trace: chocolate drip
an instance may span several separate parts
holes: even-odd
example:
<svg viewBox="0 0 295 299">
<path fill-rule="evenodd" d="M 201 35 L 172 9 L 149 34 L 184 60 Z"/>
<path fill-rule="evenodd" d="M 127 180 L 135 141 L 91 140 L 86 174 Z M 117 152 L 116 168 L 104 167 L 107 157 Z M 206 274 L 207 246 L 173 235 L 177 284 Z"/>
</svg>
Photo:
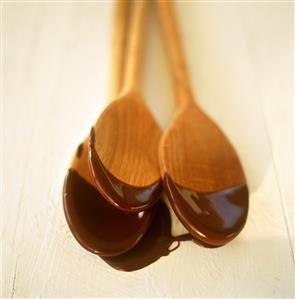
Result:
<svg viewBox="0 0 295 299">
<path fill-rule="evenodd" d="M 175 237 L 171 236 L 171 221 L 170 212 L 165 204 L 162 200 L 157 204 L 157 208 L 154 219 L 146 233 L 139 243 L 129 251 L 122 255 L 111 257 L 102 257 L 102 259 L 112 267 L 118 270 L 125 271 L 133 271 L 141 269 L 155 262 L 162 257 L 167 256 L 179 247 L 180 241 L 192 240 L 193 237 L 189 234 Z"/>
</svg>

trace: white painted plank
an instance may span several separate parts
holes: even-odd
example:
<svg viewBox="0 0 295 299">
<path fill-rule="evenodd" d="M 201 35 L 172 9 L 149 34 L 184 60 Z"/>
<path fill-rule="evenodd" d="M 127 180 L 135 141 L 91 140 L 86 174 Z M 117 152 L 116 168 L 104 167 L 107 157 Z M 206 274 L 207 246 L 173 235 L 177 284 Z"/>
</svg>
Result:
<svg viewBox="0 0 295 299">
<path fill-rule="evenodd" d="M 257 83 L 262 101 L 264 116 L 266 121 L 268 138 L 270 140 L 273 157 L 279 184 L 279 190 L 286 219 L 293 249 L 293 256 L 295 247 L 294 238 L 294 220 L 293 215 L 295 207 L 294 204 L 294 173 L 292 165 L 294 165 L 294 102 L 293 104 L 294 95 L 294 11 L 291 3 L 283 5 L 276 3 L 266 5 L 260 5 L 255 9 L 248 5 L 241 12 L 250 16 L 245 21 L 245 25 L 248 29 L 248 33 L 255 42 L 249 45 L 249 51 L 252 57 L 255 70 Z M 255 21 L 257 18 L 261 19 L 261 23 L 257 31 Z"/>
<path fill-rule="evenodd" d="M 292 281 L 294 267 L 286 222 L 291 219 L 283 210 L 288 210 L 290 170 L 282 153 L 289 144 L 291 114 L 285 113 L 289 103 L 288 88 L 282 83 L 289 78 L 287 65 L 291 55 L 285 25 L 277 26 L 277 17 L 290 23 L 290 15 L 283 4 L 274 9 L 270 4 L 254 4 L 187 2 L 177 2 L 193 84 L 200 103 L 218 122 L 232 141 L 241 157 L 251 191 L 249 221 L 240 236 L 227 246 L 212 251 L 186 242 L 176 251 L 144 269 L 131 273 L 122 273 L 111 268 L 100 259 L 81 248 L 73 238 L 65 222 L 61 202 L 61 191 L 67 164 L 73 151 L 105 104 L 107 76 L 111 13 L 111 2 L 91 3 L 24 3 L 4 4 L 4 54 L 3 124 L 4 128 L 3 164 L 4 264 L 4 297 L 166 297 L 294 297 Z M 167 125 L 174 106 L 169 73 L 156 22 L 152 13 L 149 25 L 144 76 L 144 91 L 149 105 L 162 126 Z M 276 56 L 276 68 L 280 73 L 278 84 L 270 87 L 273 94 L 267 93 L 267 88 L 274 79 L 267 64 L 271 60 L 273 52 L 263 55 L 271 48 Z M 282 42 L 281 48 L 272 48 L 279 36 Z M 175 232 L 183 229 L 173 217 Z M 281 91 L 284 95 L 278 103 L 276 95 Z M 273 112 L 281 108 L 278 119 Z M 283 129 L 287 132 L 282 138 L 280 133 Z M 281 57 L 280 51 L 288 53 Z M 272 38 L 272 29 L 277 31 Z"/>
</svg>

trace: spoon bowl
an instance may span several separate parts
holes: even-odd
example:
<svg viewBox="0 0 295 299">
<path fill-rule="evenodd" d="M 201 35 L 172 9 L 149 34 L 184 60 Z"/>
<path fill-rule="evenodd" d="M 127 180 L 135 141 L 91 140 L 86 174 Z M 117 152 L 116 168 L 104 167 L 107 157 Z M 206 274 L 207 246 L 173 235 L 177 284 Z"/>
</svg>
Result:
<svg viewBox="0 0 295 299">
<path fill-rule="evenodd" d="M 72 233 L 76 239 L 84 248 L 93 253 L 103 256 L 115 256 L 123 253 L 127 251 L 137 244 L 151 223 L 153 215 L 153 210 L 144 211 L 137 213 L 126 213 L 110 205 L 96 189 L 95 184 L 89 171 L 87 162 L 88 156 L 87 146 L 89 141 L 87 139 L 78 149 L 64 182 L 63 201 L 65 216 Z"/>
<path fill-rule="evenodd" d="M 141 211 L 155 204 L 158 199 L 162 189 L 158 164 L 158 146 L 161 135 L 161 131 L 139 93 L 131 93 L 111 103 L 104 111 L 91 131 L 90 137 L 89 158 L 91 170 L 97 187 L 102 195 L 111 203 L 118 208 L 128 211 Z"/>
</svg>

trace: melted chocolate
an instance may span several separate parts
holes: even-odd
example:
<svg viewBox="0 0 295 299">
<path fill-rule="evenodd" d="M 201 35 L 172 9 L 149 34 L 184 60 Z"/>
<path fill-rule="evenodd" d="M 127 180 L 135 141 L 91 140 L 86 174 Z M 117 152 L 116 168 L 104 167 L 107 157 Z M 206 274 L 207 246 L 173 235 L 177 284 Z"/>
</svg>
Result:
<svg viewBox="0 0 295 299">
<path fill-rule="evenodd" d="M 83 150 L 83 143 L 81 143 L 78 147 L 76 151 L 76 157 L 79 158 L 82 156 Z"/>
<path fill-rule="evenodd" d="M 196 239 L 196 243 L 211 247 L 215 247 L 223 245 L 237 236 L 244 226 L 247 218 L 248 210 L 248 189 L 246 185 L 238 185 L 218 192 L 208 193 L 202 193 L 181 187 L 174 183 L 168 175 L 164 175 L 164 188 L 174 211 L 183 224 Z"/>
<path fill-rule="evenodd" d="M 153 209 L 136 213 L 126 213 L 114 207 L 107 202 L 93 186 L 84 179 L 74 170 L 70 169 L 65 179 L 63 197 L 64 212 L 69 226 L 74 236 L 83 247 L 92 252 L 104 256 L 111 256 L 121 254 L 131 248 L 139 241 L 150 225 L 154 213 Z M 80 157 L 82 149 L 79 147 L 80 151 Z"/>
<path fill-rule="evenodd" d="M 133 271 L 141 269 L 153 263 L 162 257 L 167 256 L 173 251 L 179 247 L 180 241 L 191 240 L 193 237 L 189 234 L 182 235 L 174 238 L 171 234 L 171 219 L 169 211 L 162 199 L 157 205 L 156 214 L 150 227 L 139 243 L 129 251 L 122 255 L 111 257 L 102 257 L 102 259 L 112 267 L 118 270 L 125 271 Z M 174 247 L 173 242 L 177 242 Z"/>
<path fill-rule="evenodd" d="M 98 189 L 103 196 L 114 206 L 125 211 L 131 212 L 135 212 L 142 211 L 153 205 L 157 202 L 162 191 L 162 186 L 161 181 L 158 181 L 153 184 L 149 186 L 143 187 L 137 187 L 129 185 L 121 181 L 115 177 L 105 168 L 98 155 L 94 147 L 95 141 L 95 136 L 94 127 L 91 130 L 89 141 L 89 160 L 90 168 Z"/>
</svg>

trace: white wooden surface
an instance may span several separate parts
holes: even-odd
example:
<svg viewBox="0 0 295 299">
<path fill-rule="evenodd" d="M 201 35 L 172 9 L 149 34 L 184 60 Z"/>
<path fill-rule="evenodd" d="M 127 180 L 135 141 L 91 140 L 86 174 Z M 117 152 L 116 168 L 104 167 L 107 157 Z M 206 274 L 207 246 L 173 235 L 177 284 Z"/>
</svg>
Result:
<svg viewBox="0 0 295 299">
<path fill-rule="evenodd" d="M 201 105 L 215 118 L 234 144 L 242 160 L 251 191 L 249 219 L 245 228 L 238 238 L 227 246 L 212 250 L 199 247 L 190 242 L 183 243 L 179 249 L 146 268 L 132 273 L 119 272 L 111 268 L 100 259 L 81 248 L 70 233 L 63 214 L 61 196 L 63 180 L 72 153 L 106 103 L 112 1 L 82 2 L 45 2 L 7 1 L 2 3 L 3 61 L 2 119 L 3 131 L 2 250 L 2 297 L 286 297 L 294 297 L 294 230 L 293 213 L 294 209 L 293 170 L 294 160 L 293 85 L 294 48 L 293 29 L 293 8 L 291 2 L 235 2 L 181 1 L 177 3 L 177 12 L 181 25 L 194 88 Z M 144 89 L 148 104 L 163 127 L 168 124 L 174 105 L 169 72 L 154 13 L 150 13 L 146 47 Z M 175 233 L 184 230 L 174 217 L 173 228 Z"/>
</svg>

